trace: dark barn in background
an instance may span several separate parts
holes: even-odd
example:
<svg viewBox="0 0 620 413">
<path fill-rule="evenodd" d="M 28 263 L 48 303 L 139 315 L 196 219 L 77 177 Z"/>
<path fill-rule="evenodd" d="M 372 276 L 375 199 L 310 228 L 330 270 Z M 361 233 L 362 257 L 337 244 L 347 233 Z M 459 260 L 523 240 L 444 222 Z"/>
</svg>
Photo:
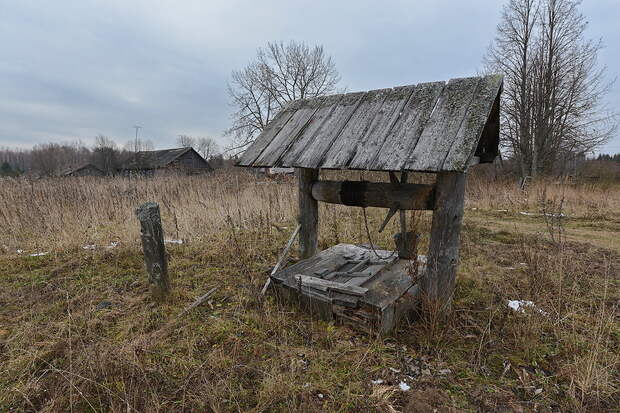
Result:
<svg viewBox="0 0 620 413">
<path fill-rule="evenodd" d="M 86 163 L 73 168 L 71 168 L 62 173 L 62 176 L 70 176 L 74 177 L 89 176 L 104 176 L 105 174 L 104 172 L 92 163 Z"/>
<path fill-rule="evenodd" d="M 120 173 L 124 175 L 136 174 L 151 175 L 158 173 L 198 174 L 212 171 L 213 169 L 207 161 L 191 147 L 186 148 L 181 148 L 150 151 L 141 151 L 134 154 L 121 166 Z"/>
</svg>

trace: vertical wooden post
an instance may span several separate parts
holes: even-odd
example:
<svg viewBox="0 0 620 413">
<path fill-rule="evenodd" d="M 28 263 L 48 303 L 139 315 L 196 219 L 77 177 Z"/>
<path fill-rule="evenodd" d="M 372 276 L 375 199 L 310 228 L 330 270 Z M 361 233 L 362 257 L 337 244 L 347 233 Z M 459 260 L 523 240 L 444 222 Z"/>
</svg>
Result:
<svg viewBox="0 0 620 413">
<path fill-rule="evenodd" d="M 427 270 L 421 284 L 423 301 L 428 310 L 437 310 L 441 312 L 449 308 L 453 295 L 459 258 L 460 238 L 460 233 L 463 214 L 466 177 L 465 173 L 443 172 L 438 174 L 436 184 L 435 208 L 433 213 Z"/>
<path fill-rule="evenodd" d="M 312 257 L 316 254 L 318 245 L 318 237 L 317 233 L 318 225 L 318 202 L 312 196 L 312 184 L 318 180 L 319 173 L 318 169 L 296 168 L 296 173 L 298 181 L 298 197 L 299 209 L 298 222 L 300 226 L 299 236 L 300 250 L 300 258 L 304 259 Z"/>
<path fill-rule="evenodd" d="M 150 291 L 154 298 L 160 300 L 164 298 L 170 291 L 170 285 L 168 275 L 168 267 L 162 226 L 161 221 L 159 205 L 153 202 L 148 202 L 139 206 L 136 210 L 136 215 L 140 222 L 141 228 L 141 238 L 149 284 Z"/>
</svg>

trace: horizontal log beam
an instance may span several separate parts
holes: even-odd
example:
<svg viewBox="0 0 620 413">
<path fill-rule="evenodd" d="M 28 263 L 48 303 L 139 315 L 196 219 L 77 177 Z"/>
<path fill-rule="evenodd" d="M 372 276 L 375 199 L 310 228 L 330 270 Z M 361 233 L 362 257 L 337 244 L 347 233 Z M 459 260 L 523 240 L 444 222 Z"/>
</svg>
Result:
<svg viewBox="0 0 620 413">
<path fill-rule="evenodd" d="M 434 210 L 434 185 L 401 183 L 376 183 L 360 181 L 317 181 L 312 186 L 312 197 L 318 201 L 349 206 L 391 208 L 405 210 Z"/>
</svg>

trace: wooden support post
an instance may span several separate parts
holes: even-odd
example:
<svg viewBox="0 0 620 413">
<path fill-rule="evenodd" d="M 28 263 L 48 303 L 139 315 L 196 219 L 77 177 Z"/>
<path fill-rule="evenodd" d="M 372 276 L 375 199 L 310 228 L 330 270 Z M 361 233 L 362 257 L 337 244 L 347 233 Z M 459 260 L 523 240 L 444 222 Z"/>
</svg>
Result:
<svg viewBox="0 0 620 413">
<path fill-rule="evenodd" d="M 304 259 L 312 257 L 317 253 L 318 241 L 318 237 L 317 233 L 318 227 L 318 201 L 312 197 L 312 186 L 314 182 L 318 180 L 319 173 L 318 169 L 296 168 L 296 173 L 298 180 L 298 191 L 299 211 L 298 222 L 300 226 L 299 238 L 300 248 L 300 258 Z"/>
<path fill-rule="evenodd" d="M 443 172 L 437 175 L 435 198 L 436 202 L 432 220 L 429 251 L 426 273 L 421 282 L 423 302 L 427 310 L 443 312 L 450 307 L 454 290 L 459 257 L 460 233 L 463 214 L 466 177 L 465 173 Z"/>
<path fill-rule="evenodd" d="M 162 226 L 161 221 L 159 205 L 153 202 L 148 202 L 139 206 L 136 210 L 136 215 L 140 222 L 141 226 L 141 238 L 149 284 L 150 291 L 154 298 L 160 300 L 164 298 L 170 291 L 170 285 L 168 275 L 168 267 Z"/>
</svg>

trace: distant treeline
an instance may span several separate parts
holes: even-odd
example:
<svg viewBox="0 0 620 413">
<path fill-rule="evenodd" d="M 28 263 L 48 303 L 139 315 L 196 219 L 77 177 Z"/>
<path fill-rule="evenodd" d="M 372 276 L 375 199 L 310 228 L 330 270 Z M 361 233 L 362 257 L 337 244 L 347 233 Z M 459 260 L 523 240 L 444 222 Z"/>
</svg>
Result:
<svg viewBox="0 0 620 413">
<path fill-rule="evenodd" d="M 88 163 L 92 163 L 107 174 L 112 175 L 133 155 L 134 151 L 123 148 L 118 148 L 113 141 L 102 136 L 98 136 L 95 145 L 90 147 L 79 142 L 67 143 L 51 143 L 37 144 L 31 149 L 22 149 L 0 148 L 0 176 L 7 176 L 12 177 L 24 175 L 37 176 L 57 176 L 70 169 Z M 213 154 L 207 159 L 213 168 L 222 168 L 230 165 L 233 161 L 225 159 L 222 154 Z M 152 147 L 137 147 L 138 150 L 152 149 Z"/>
</svg>

